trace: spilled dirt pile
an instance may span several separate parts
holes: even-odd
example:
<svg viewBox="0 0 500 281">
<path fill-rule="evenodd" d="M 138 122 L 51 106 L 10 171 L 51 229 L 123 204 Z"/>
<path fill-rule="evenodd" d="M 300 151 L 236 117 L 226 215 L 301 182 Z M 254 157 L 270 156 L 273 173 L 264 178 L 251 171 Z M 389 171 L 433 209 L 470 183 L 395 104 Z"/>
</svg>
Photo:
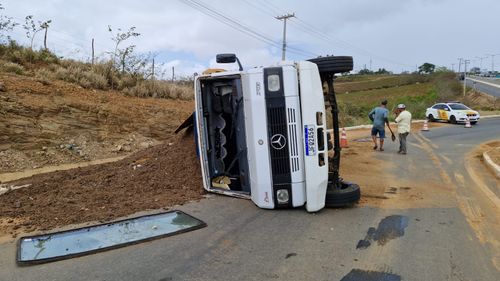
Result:
<svg viewBox="0 0 500 281">
<path fill-rule="evenodd" d="M 15 234 L 19 232 L 38 230 L 45 230 L 64 225 L 94 221 L 105 221 L 132 214 L 139 211 L 164 208 L 194 200 L 200 199 L 204 193 L 198 159 L 196 157 L 193 135 L 171 136 L 164 144 L 146 149 L 117 162 L 69 170 L 37 175 L 29 178 L 9 183 L 17 186 L 26 185 L 30 186 L 8 192 L 0 197 L 0 234 Z"/>
</svg>

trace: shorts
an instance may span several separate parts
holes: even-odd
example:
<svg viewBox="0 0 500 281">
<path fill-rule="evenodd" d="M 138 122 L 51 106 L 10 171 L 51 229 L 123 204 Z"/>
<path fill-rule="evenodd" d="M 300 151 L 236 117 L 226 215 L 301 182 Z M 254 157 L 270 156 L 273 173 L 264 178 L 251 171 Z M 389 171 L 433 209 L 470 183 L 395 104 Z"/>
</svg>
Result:
<svg viewBox="0 0 500 281">
<path fill-rule="evenodd" d="M 371 134 L 372 136 L 376 136 L 378 132 L 379 138 L 383 139 L 384 137 L 385 139 L 385 129 L 383 128 L 381 129 L 376 127 L 372 127 Z"/>
</svg>

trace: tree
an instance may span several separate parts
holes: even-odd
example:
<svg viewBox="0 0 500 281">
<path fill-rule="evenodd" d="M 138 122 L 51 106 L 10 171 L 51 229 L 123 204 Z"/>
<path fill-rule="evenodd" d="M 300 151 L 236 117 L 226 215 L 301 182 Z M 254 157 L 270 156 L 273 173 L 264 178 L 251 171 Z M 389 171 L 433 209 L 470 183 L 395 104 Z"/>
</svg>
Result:
<svg viewBox="0 0 500 281">
<path fill-rule="evenodd" d="M 477 74 L 481 73 L 481 69 L 478 67 L 473 67 L 470 69 L 470 73 Z"/>
<path fill-rule="evenodd" d="M 425 63 L 418 67 L 418 70 L 419 74 L 428 74 L 433 73 L 435 69 L 435 65 L 430 63 L 426 63 L 428 62 Z"/>
<path fill-rule="evenodd" d="M 0 16 L 0 41 L 4 39 L 6 36 L 7 40 L 11 40 L 10 35 L 5 36 L 4 33 L 8 32 L 13 30 L 14 27 L 18 25 L 19 24 L 15 22 L 14 23 L 13 18 L 7 16 L 1 15 Z M 4 8 L 1 3 L 0 6 L 0 10 L 4 10 Z"/>
<path fill-rule="evenodd" d="M 384 68 L 380 68 L 375 72 L 373 73 L 378 74 L 391 74 L 393 73 L 389 71 Z"/>
<path fill-rule="evenodd" d="M 120 44 L 121 44 L 130 38 L 137 37 L 141 34 L 135 31 L 136 27 L 130 27 L 126 32 L 122 32 L 122 28 L 118 28 L 116 34 L 113 33 L 113 29 L 108 24 L 108 30 L 112 35 L 111 39 L 115 42 L 115 46 L 114 50 L 112 54 L 113 58 L 112 59 L 114 64 L 116 68 L 120 68 L 122 73 L 125 73 L 127 66 L 127 61 L 133 61 L 134 55 L 134 51 L 135 45 L 130 45 L 120 49 Z"/>
<path fill-rule="evenodd" d="M 45 49 L 47 49 L 46 44 L 47 31 L 51 22 L 53 22 L 51 20 L 43 21 L 38 21 L 38 23 L 35 23 L 33 16 L 34 15 L 29 15 L 25 17 L 25 24 L 24 22 L 23 27 L 25 30 L 26 36 L 30 41 L 30 49 L 33 49 L 33 45 L 35 36 L 38 32 L 45 29 L 44 46 Z"/>
<path fill-rule="evenodd" d="M 369 74 L 373 74 L 374 73 L 370 70 L 365 68 L 366 69 L 361 69 L 358 73 L 358 74 L 363 75 Z"/>
</svg>

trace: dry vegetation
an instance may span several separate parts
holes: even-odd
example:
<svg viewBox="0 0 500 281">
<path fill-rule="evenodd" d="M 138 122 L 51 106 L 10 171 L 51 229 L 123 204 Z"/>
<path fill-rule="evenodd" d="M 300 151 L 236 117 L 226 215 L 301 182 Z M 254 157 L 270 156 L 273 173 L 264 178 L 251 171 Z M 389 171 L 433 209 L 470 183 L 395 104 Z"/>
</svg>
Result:
<svg viewBox="0 0 500 281">
<path fill-rule="evenodd" d="M 403 86 L 418 83 L 422 83 L 429 82 L 429 77 L 427 76 L 415 74 L 407 74 L 403 75 L 355 75 L 345 76 L 340 78 L 336 80 L 336 93 L 347 93 L 361 91 L 380 89 L 384 89 Z"/>
<path fill-rule="evenodd" d="M 67 59 L 61 59 L 49 51 L 45 50 L 35 51 L 19 45 L 12 40 L 8 45 L 0 45 L 0 71 L 10 73 L 21 75 L 34 76 L 40 82 L 46 85 L 51 84 L 55 80 L 60 80 L 76 84 L 86 89 L 107 90 L 116 90 L 121 92 L 126 95 L 141 97 L 166 98 L 188 100 L 193 99 L 192 83 L 189 81 L 172 81 L 145 79 L 145 73 L 139 72 L 125 72 L 118 70 L 111 61 L 104 61 L 93 64 Z"/>
</svg>

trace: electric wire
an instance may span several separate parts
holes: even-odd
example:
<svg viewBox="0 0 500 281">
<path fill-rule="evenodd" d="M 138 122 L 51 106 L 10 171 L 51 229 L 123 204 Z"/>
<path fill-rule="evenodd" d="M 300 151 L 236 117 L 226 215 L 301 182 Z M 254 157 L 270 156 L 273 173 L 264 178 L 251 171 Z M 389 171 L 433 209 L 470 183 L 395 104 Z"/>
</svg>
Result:
<svg viewBox="0 0 500 281">
<path fill-rule="evenodd" d="M 233 18 L 218 11 L 214 8 L 200 1 L 194 0 L 180 0 L 181 2 L 226 25 L 230 27 L 248 35 L 256 39 L 269 45 L 277 48 L 281 47 L 281 43 L 275 41 L 268 36 L 248 26 Z M 306 57 L 317 56 L 317 54 L 294 47 L 288 46 L 287 50 L 292 53 L 302 56 Z"/>
<path fill-rule="evenodd" d="M 410 65 L 405 63 L 404 63 L 378 55 L 372 52 L 356 46 L 346 41 L 331 36 L 312 25 L 303 20 L 299 17 L 295 16 L 289 23 L 301 31 L 309 35 L 317 38 L 326 42 L 326 43 L 338 45 L 346 49 L 350 49 L 356 53 L 369 57 L 377 58 L 378 59 L 392 64 L 399 65 L 407 67 L 414 67 Z M 277 14 L 281 14 L 285 12 L 273 4 L 264 0 L 254 0 L 254 2 L 250 2 L 246 0 L 242 0 L 247 4 L 268 14 L 270 13 L 263 10 L 268 9 Z M 265 6 L 267 8 L 262 8 Z M 273 16 L 272 14 L 269 15 Z"/>
</svg>

